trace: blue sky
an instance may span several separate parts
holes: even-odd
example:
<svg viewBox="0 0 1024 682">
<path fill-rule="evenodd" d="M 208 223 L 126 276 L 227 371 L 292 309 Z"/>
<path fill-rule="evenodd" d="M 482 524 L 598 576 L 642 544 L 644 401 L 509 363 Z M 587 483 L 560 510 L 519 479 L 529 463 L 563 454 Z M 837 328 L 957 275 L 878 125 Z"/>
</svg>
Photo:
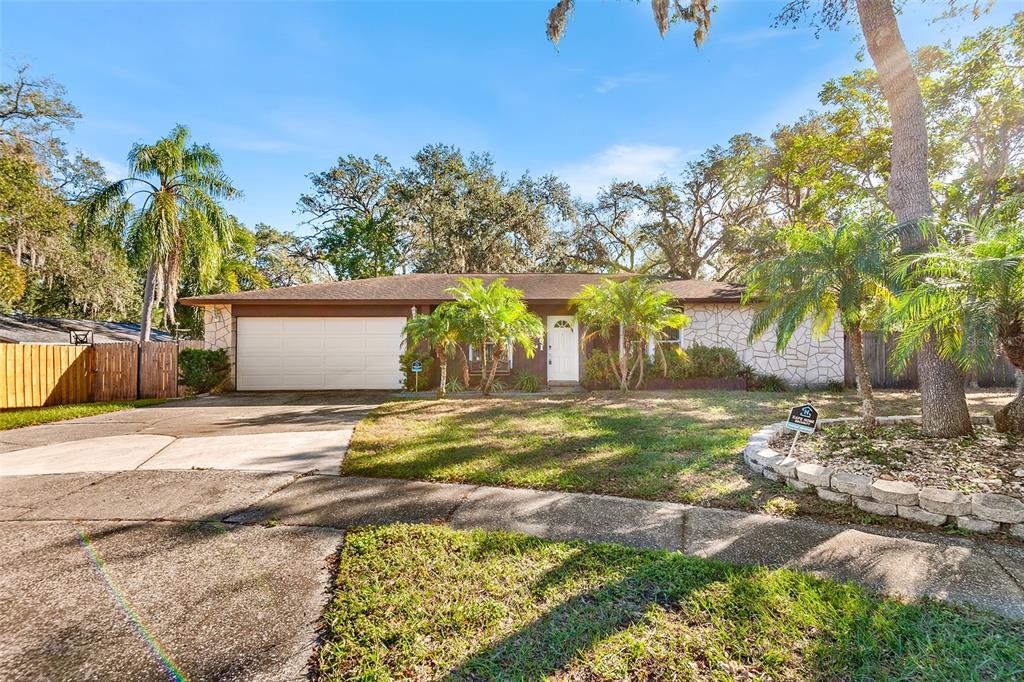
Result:
<svg viewBox="0 0 1024 682">
<path fill-rule="evenodd" d="M 660 40 L 647 3 L 581 1 L 558 51 L 545 39 L 544 24 L 550 2 L 250 2 L 104 3 L 10 2 L 0 3 L 0 36 L 5 80 L 13 63 L 30 62 L 34 72 L 60 80 L 83 117 L 67 140 L 119 175 L 132 143 L 154 141 L 178 123 L 189 125 L 196 140 L 211 143 L 223 156 L 226 171 L 246 195 L 228 208 L 250 227 L 257 222 L 303 231 L 294 205 L 307 186 L 306 173 L 327 169 L 340 154 L 384 154 L 399 166 L 427 142 L 453 143 L 466 151 L 488 151 L 509 174 L 555 172 L 585 198 L 614 178 L 648 181 L 677 170 L 707 147 L 744 130 L 767 135 L 777 123 L 791 121 L 815 104 L 820 84 L 855 67 L 860 44 L 855 25 L 816 39 L 811 29 L 771 29 L 772 18 L 784 0 L 720 1 L 706 46 L 695 50 L 688 25 L 677 26 Z M 900 24 L 911 47 L 976 31 L 984 24 L 1006 22 L 1024 3 L 1001 1 L 982 21 L 930 22 L 945 4 L 908 2 Z"/>
</svg>

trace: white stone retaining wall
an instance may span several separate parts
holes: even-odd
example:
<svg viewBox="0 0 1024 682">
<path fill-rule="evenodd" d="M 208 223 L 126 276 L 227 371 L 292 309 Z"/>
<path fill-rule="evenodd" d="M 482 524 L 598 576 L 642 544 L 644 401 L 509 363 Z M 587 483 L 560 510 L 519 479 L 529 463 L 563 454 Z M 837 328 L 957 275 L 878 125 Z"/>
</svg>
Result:
<svg viewBox="0 0 1024 682">
<path fill-rule="evenodd" d="M 918 488 L 911 483 L 873 478 L 863 475 L 844 472 L 810 463 L 806 463 L 770 448 L 768 444 L 785 430 L 785 421 L 763 427 L 751 436 L 744 451 L 744 459 L 752 470 L 770 480 L 781 482 L 798 491 L 814 493 L 827 501 L 854 506 L 864 511 L 885 516 L 896 516 L 932 526 L 939 526 L 954 520 L 958 528 L 987 534 L 1002 529 L 1016 538 L 1024 539 L 1024 502 L 1015 497 L 991 493 L 975 493 L 969 496 L 957 491 L 933 487 Z M 920 422 L 920 417 L 915 416 L 879 417 L 879 424 L 889 424 L 904 421 Z M 820 425 L 824 426 L 830 423 L 858 421 L 854 418 L 821 420 Z M 975 423 L 992 424 L 991 416 L 975 416 Z"/>
<path fill-rule="evenodd" d="M 736 351 L 740 359 L 762 373 L 779 375 L 792 385 L 820 386 L 832 381 L 843 381 L 845 377 L 845 358 L 844 335 L 837 318 L 823 338 L 817 338 L 812 334 L 810 321 L 803 322 L 795 332 L 785 352 L 780 355 L 775 350 L 776 336 L 773 329 L 752 344 L 746 342 L 756 310 L 755 307 L 736 304 L 686 304 L 685 311 L 692 323 L 683 331 L 683 346 L 697 344 L 728 347 Z"/>
</svg>

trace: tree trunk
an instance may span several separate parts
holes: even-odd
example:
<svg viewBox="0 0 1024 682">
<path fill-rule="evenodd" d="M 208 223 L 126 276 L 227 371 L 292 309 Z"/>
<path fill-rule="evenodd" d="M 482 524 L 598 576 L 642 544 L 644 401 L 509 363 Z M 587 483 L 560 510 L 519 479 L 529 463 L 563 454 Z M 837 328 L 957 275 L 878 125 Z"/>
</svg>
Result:
<svg viewBox="0 0 1024 682">
<path fill-rule="evenodd" d="M 446 395 L 447 371 L 447 356 L 443 351 L 438 353 L 437 354 L 439 365 L 439 385 L 437 391 L 437 395 L 438 399 L 443 399 Z"/>
<path fill-rule="evenodd" d="M 142 305 L 140 329 L 140 344 L 149 341 L 152 327 L 152 308 L 154 296 L 155 280 L 155 263 L 151 262 L 147 269 Z"/>
<path fill-rule="evenodd" d="M 1024 435 L 1024 331 L 1019 324 L 1015 334 L 1000 339 L 1000 345 L 1008 360 L 1017 369 L 1017 395 L 1013 400 L 995 413 L 994 418 L 996 430 L 1003 433 L 1008 433 L 1016 435 Z"/>
<path fill-rule="evenodd" d="M 851 344 L 852 357 L 856 378 L 857 388 L 862 401 L 862 414 L 863 426 L 866 431 L 873 431 L 876 426 L 876 415 L 871 378 L 864 360 L 864 346 L 862 330 L 858 326 L 849 332 Z"/>
<path fill-rule="evenodd" d="M 922 234 L 919 228 L 920 221 L 932 215 L 928 173 L 928 143 L 925 113 L 919 85 L 908 51 L 901 36 L 891 0 L 856 0 L 862 30 L 889 109 L 892 131 L 892 144 L 888 190 L 889 205 L 900 225 L 901 250 L 906 255 L 929 245 L 933 239 Z M 922 430 L 926 435 L 938 437 L 955 437 L 973 434 L 973 430 L 965 396 L 963 374 L 956 366 L 940 357 L 933 338 L 922 346 L 917 356 L 922 408 Z"/>
</svg>

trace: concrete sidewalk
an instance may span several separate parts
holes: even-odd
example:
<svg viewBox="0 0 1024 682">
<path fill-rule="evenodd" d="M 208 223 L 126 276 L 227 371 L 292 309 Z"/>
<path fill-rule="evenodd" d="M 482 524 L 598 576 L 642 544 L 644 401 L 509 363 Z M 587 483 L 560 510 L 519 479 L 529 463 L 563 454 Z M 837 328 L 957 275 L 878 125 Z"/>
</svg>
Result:
<svg viewBox="0 0 1024 682">
<path fill-rule="evenodd" d="M 0 478 L 0 595 L 0 670 L 16 679 L 167 679 L 167 660 L 191 679 L 305 679 L 308 659 L 315 649 L 317 622 L 329 588 L 330 560 L 348 527 L 399 522 L 443 522 L 457 528 L 508 529 L 547 538 L 611 541 L 642 547 L 668 549 L 741 564 L 783 565 L 910 598 L 929 596 L 1024 619 L 1024 548 L 940 535 L 898 533 L 603 496 L 364 478 L 265 472 L 140 470 Z"/>
</svg>

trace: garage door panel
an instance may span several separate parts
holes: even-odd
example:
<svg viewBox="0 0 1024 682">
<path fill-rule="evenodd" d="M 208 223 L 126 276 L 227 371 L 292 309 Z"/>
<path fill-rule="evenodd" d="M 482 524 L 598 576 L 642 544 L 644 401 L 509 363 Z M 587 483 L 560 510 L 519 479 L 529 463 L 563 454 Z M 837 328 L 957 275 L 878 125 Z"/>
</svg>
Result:
<svg viewBox="0 0 1024 682">
<path fill-rule="evenodd" d="M 242 390 L 399 389 L 403 378 L 399 366 L 404 318 L 242 318 L 237 319 L 237 386 Z"/>
</svg>

